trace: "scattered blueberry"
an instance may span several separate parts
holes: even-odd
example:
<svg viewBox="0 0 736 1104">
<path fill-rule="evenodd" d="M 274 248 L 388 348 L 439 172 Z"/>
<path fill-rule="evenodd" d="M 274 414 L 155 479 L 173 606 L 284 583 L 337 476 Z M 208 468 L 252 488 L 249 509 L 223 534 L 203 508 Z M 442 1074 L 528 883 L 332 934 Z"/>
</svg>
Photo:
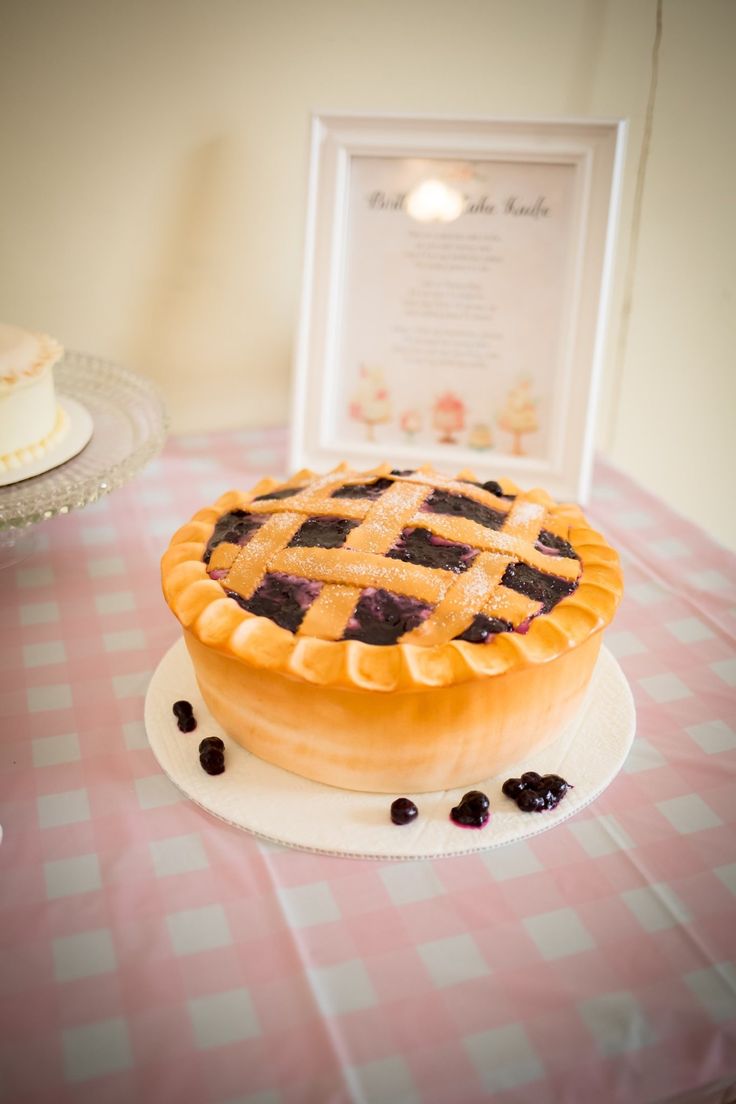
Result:
<svg viewBox="0 0 736 1104">
<path fill-rule="evenodd" d="M 466 803 L 470 803 L 486 810 L 491 806 L 487 795 L 480 791 L 477 790 L 473 790 L 466 793 L 461 800 L 461 804 Z"/>
<path fill-rule="evenodd" d="M 415 803 L 407 798 L 398 798 L 392 803 L 390 813 L 392 822 L 397 825 L 403 825 L 412 822 L 418 816 L 418 809 Z"/>
<path fill-rule="evenodd" d="M 526 789 L 520 793 L 517 799 L 517 805 L 520 810 L 526 812 L 542 812 L 547 806 L 543 795 L 532 790 Z"/>
<path fill-rule="evenodd" d="M 214 749 L 224 753 L 225 745 L 221 738 L 214 736 L 203 738 L 199 745 L 199 753 L 202 754 L 205 750 Z"/>
<path fill-rule="evenodd" d="M 514 800 L 525 790 L 525 785 L 520 778 L 509 778 L 504 783 L 502 787 L 502 791 L 504 795 Z"/>
<path fill-rule="evenodd" d="M 523 774 L 522 773 L 521 780 L 526 786 L 533 788 L 540 782 L 541 776 L 536 772 L 530 771 Z"/>
<path fill-rule="evenodd" d="M 545 776 L 545 779 L 547 786 L 551 792 L 560 798 L 564 796 L 570 786 L 565 779 L 557 775 L 551 774 Z"/>
<path fill-rule="evenodd" d="M 213 747 L 207 747 L 199 756 L 200 763 L 203 769 L 210 775 L 219 775 L 225 771 L 224 754 L 220 749 Z"/>
<path fill-rule="evenodd" d="M 522 774 L 521 778 L 509 778 L 503 783 L 502 790 L 504 795 L 515 801 L 520 810 L 526 812 L 539 812 L 556 808 L 572 785 L 560 776 L 555 774 L 540 775 L 536 772 L 530 771 Z"/>
<path fill-rule="evenodd" d="M 197 723 L 194 717 L 191 703 L 185 700 L 180 700 L 175 702 L 172 708 L 174 714 L 177 720 L 177 725 L 180 731 L 186 733 L 193 731 L 197 727 Z"/>
<path fill-rule="evenodd" d="M 451 809 L 450 817 L 455 823 L 465 827 L 482 828 L 490 818 L 488 796 L 476 789 L 465 794 L 458 805 Z"/>
</svg>

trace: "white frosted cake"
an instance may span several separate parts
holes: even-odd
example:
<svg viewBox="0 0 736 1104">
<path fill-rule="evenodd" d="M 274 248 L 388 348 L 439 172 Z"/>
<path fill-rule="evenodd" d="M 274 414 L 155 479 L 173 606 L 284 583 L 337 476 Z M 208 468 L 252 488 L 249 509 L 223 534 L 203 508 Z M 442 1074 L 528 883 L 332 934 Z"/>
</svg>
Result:
<svg viewBox="0 0 736 1104">
<path fill-rule="evenodd" d="M 59 343 L 46 335 L 27 331 L 12 325 L 0 323 L 0 473 L 13 469 L 18 469 L 39 458 L 61 439 L 68 427 L 68 417 L 57 401 L 54 386 L 53 367 L 64 353 Z"/>
</svg>

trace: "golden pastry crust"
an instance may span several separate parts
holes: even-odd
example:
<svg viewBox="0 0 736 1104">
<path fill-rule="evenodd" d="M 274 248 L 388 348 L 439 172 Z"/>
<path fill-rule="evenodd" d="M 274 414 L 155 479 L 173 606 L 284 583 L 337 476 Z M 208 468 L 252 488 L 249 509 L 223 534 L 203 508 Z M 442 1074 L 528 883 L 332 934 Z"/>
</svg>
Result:
<svg viewBox="0 0 736 1104">
<path fill-rule="evenodd" d="M 508 480 L 501 481 L 504 494 L 517 496 L 511 503 L 474 484 L 475 475 L 467 470 L 450 480 L 427 467 L 395 477 L 387 463 L 364 473 L 342 465 L 322 477 L 304 469 L 284 483 L 265 478 L 248 492 L 229 491 L 175 533 L 161 563 L 165 598 L 191 640 L 249 670 L 269 672 L 318 687 L 391 693 L 430 690 L 493 678 L 550 662 L 583 645 L 610 622 L 622 594 L 622 574 L 616 552 L 591 528 L 577 505 L 557 504 L 542 490 L 522 492 Z M 509 562 L 524 563 L 578 584 L 550 612 L 535 616 L 540 604 L 504 587 L 504 616 L 516 627 L 533 616 L 528 631 L 499 633 L 485 644 L 452 639 L 467 623 L 469 609 L 482 614 L 490 594 L 497 594 L 501 576 Z M 432 605 L 432 614 L 393 644 L 378 645 L 339 638 L 364 587 L 384 587 Z M 242 608 L 226 591 L 248 596 L 267 571 L 304 576 L 322 581 L 322 589 L 296 634 Z M 385 558 L 404 525 L 420 525 L 440 539 L 469 544 L 478 551 L 470 569 L 460 574 Z M 502 530 L 489 529 L 465 518 L 417 511 L 432 489 L 473 499 L 481 506 L 507 514 Z M 307 518 L 336 515 L 358 522 L 342 548 L 292 548 L 288 542 Z M 230 510 L 241 509 L 269 516 L 244 548 L 226 543 L 217 545 L 208 565 L 203 558 L 218 519 Z M 378 499 L 330 498 L 334 489 L 390 476 L 395 484 Z M 550 558 L 533 547 L 541 527 L 571 543 L 578 559 Z M 285 485 L 301 488 L 293 498 L 254 500 Z M 224 572 L 223 581 L 210 577 L 209 571 Z"/>
<path fill-rule="evenodd" d="M 388 694 L 313 685 L 263 669 L 256 669 L 209 648 L 187 631 L 184 636 L 203 698 L 211 714 L 233 739 L 259 758 L 306 778 L 344 789 L 394 794 L 417 793 L 469 786 L 498 774 L 549 745 L 579 711 L 593 671 L 602 639 L 599 632 L 552 662 L 507 671 L 496 677 L 463 682 L 453 685 Z M 375 652 L 389 649 L 372 646 Z"/>
</svg>

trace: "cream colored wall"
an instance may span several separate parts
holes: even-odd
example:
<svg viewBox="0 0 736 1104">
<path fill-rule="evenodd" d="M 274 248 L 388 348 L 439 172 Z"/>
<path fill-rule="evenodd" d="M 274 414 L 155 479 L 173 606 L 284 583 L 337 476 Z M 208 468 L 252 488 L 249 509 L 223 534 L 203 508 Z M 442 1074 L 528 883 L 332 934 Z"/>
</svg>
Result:
<svg viewBox="0 0 736 1104">
<path fill-rule="evenodd" d="M 273 423 L 287 416 L 292 348 L 300 287 L 309 111 L 314 109 L 525 116 L 622 116 L 630 118 L 629 152 L 599 440 L 613 460 L 721 539 L 736 548 L 736 523 L 726 480 L 734 464 L 734 364 L 731 350 L 734 278 L 734 220 L 730 199 L 734 177 L 732 49 L 736 30 L 736 4 L 714 0 L 665 0 L 659 75 L 638 245 L 631 253 L 632 206 L 650 83 L 656 0 L 216 0 L 5 0 L 0 38 L 0 318 L 51 331 L 67 344 L 128 362 L 160 381 L 178 430 Z M 622 307 L 631 299 L 627 327 L 621 328 Z"/>
</svg>

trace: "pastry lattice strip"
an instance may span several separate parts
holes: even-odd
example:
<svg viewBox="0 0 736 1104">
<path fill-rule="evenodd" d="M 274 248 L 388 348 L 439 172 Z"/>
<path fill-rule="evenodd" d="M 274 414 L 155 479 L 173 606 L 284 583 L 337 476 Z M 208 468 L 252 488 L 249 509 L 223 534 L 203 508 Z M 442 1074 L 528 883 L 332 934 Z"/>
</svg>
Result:
<svg viewBox="0 0 736 1104">
<path fill-rule="evenodd" d="M 333 497 L 335 490 L 362 483 L 365 477 L 351 477 L 344 473 L 331 473 L 288 497 L 243 499 L 241 508 L 264 519 L 244 547 L 225 542 L 214 548 L 208 568 L 230 593 L 248 601 L 267 574 L 277 573 L 321 582 L 320 592 L 306 612 L 299 633 L 334 640 L 342 637 L 364 590 L 372 587 L 419 601 L 434 608 L 422 623 L 399 638 L 403 643 L 438 644 L 462 633 L 479 613 L 498 617 L 501 609 L 505 620 L 515 627 L 540 611 L 540 603 L 501 583 L 508 565 L 520 563 L 574 583 L 580 574 L 579 561 L 555 556 L 554 571 L 550 571 L 550 557 L 534 548 L 547 513 L 543 505 L 521 494 L 511 504 L 474 485 L 419 471 L 406 479 L 399 477 L 376 498 Z M 471 547 L 477 555 L 463 573 L 408 562 L 386 556 L 406 529 L 422 528 L 445 541 Z M 491 529 L 473 520 L 421 509 L 436 489 L 469 499 L 504 516 L 501 529 Z M 290 546 L 291 541 L 308 518 L 340 518 L 355 523 L 341 548 Z"/>
</svg>

